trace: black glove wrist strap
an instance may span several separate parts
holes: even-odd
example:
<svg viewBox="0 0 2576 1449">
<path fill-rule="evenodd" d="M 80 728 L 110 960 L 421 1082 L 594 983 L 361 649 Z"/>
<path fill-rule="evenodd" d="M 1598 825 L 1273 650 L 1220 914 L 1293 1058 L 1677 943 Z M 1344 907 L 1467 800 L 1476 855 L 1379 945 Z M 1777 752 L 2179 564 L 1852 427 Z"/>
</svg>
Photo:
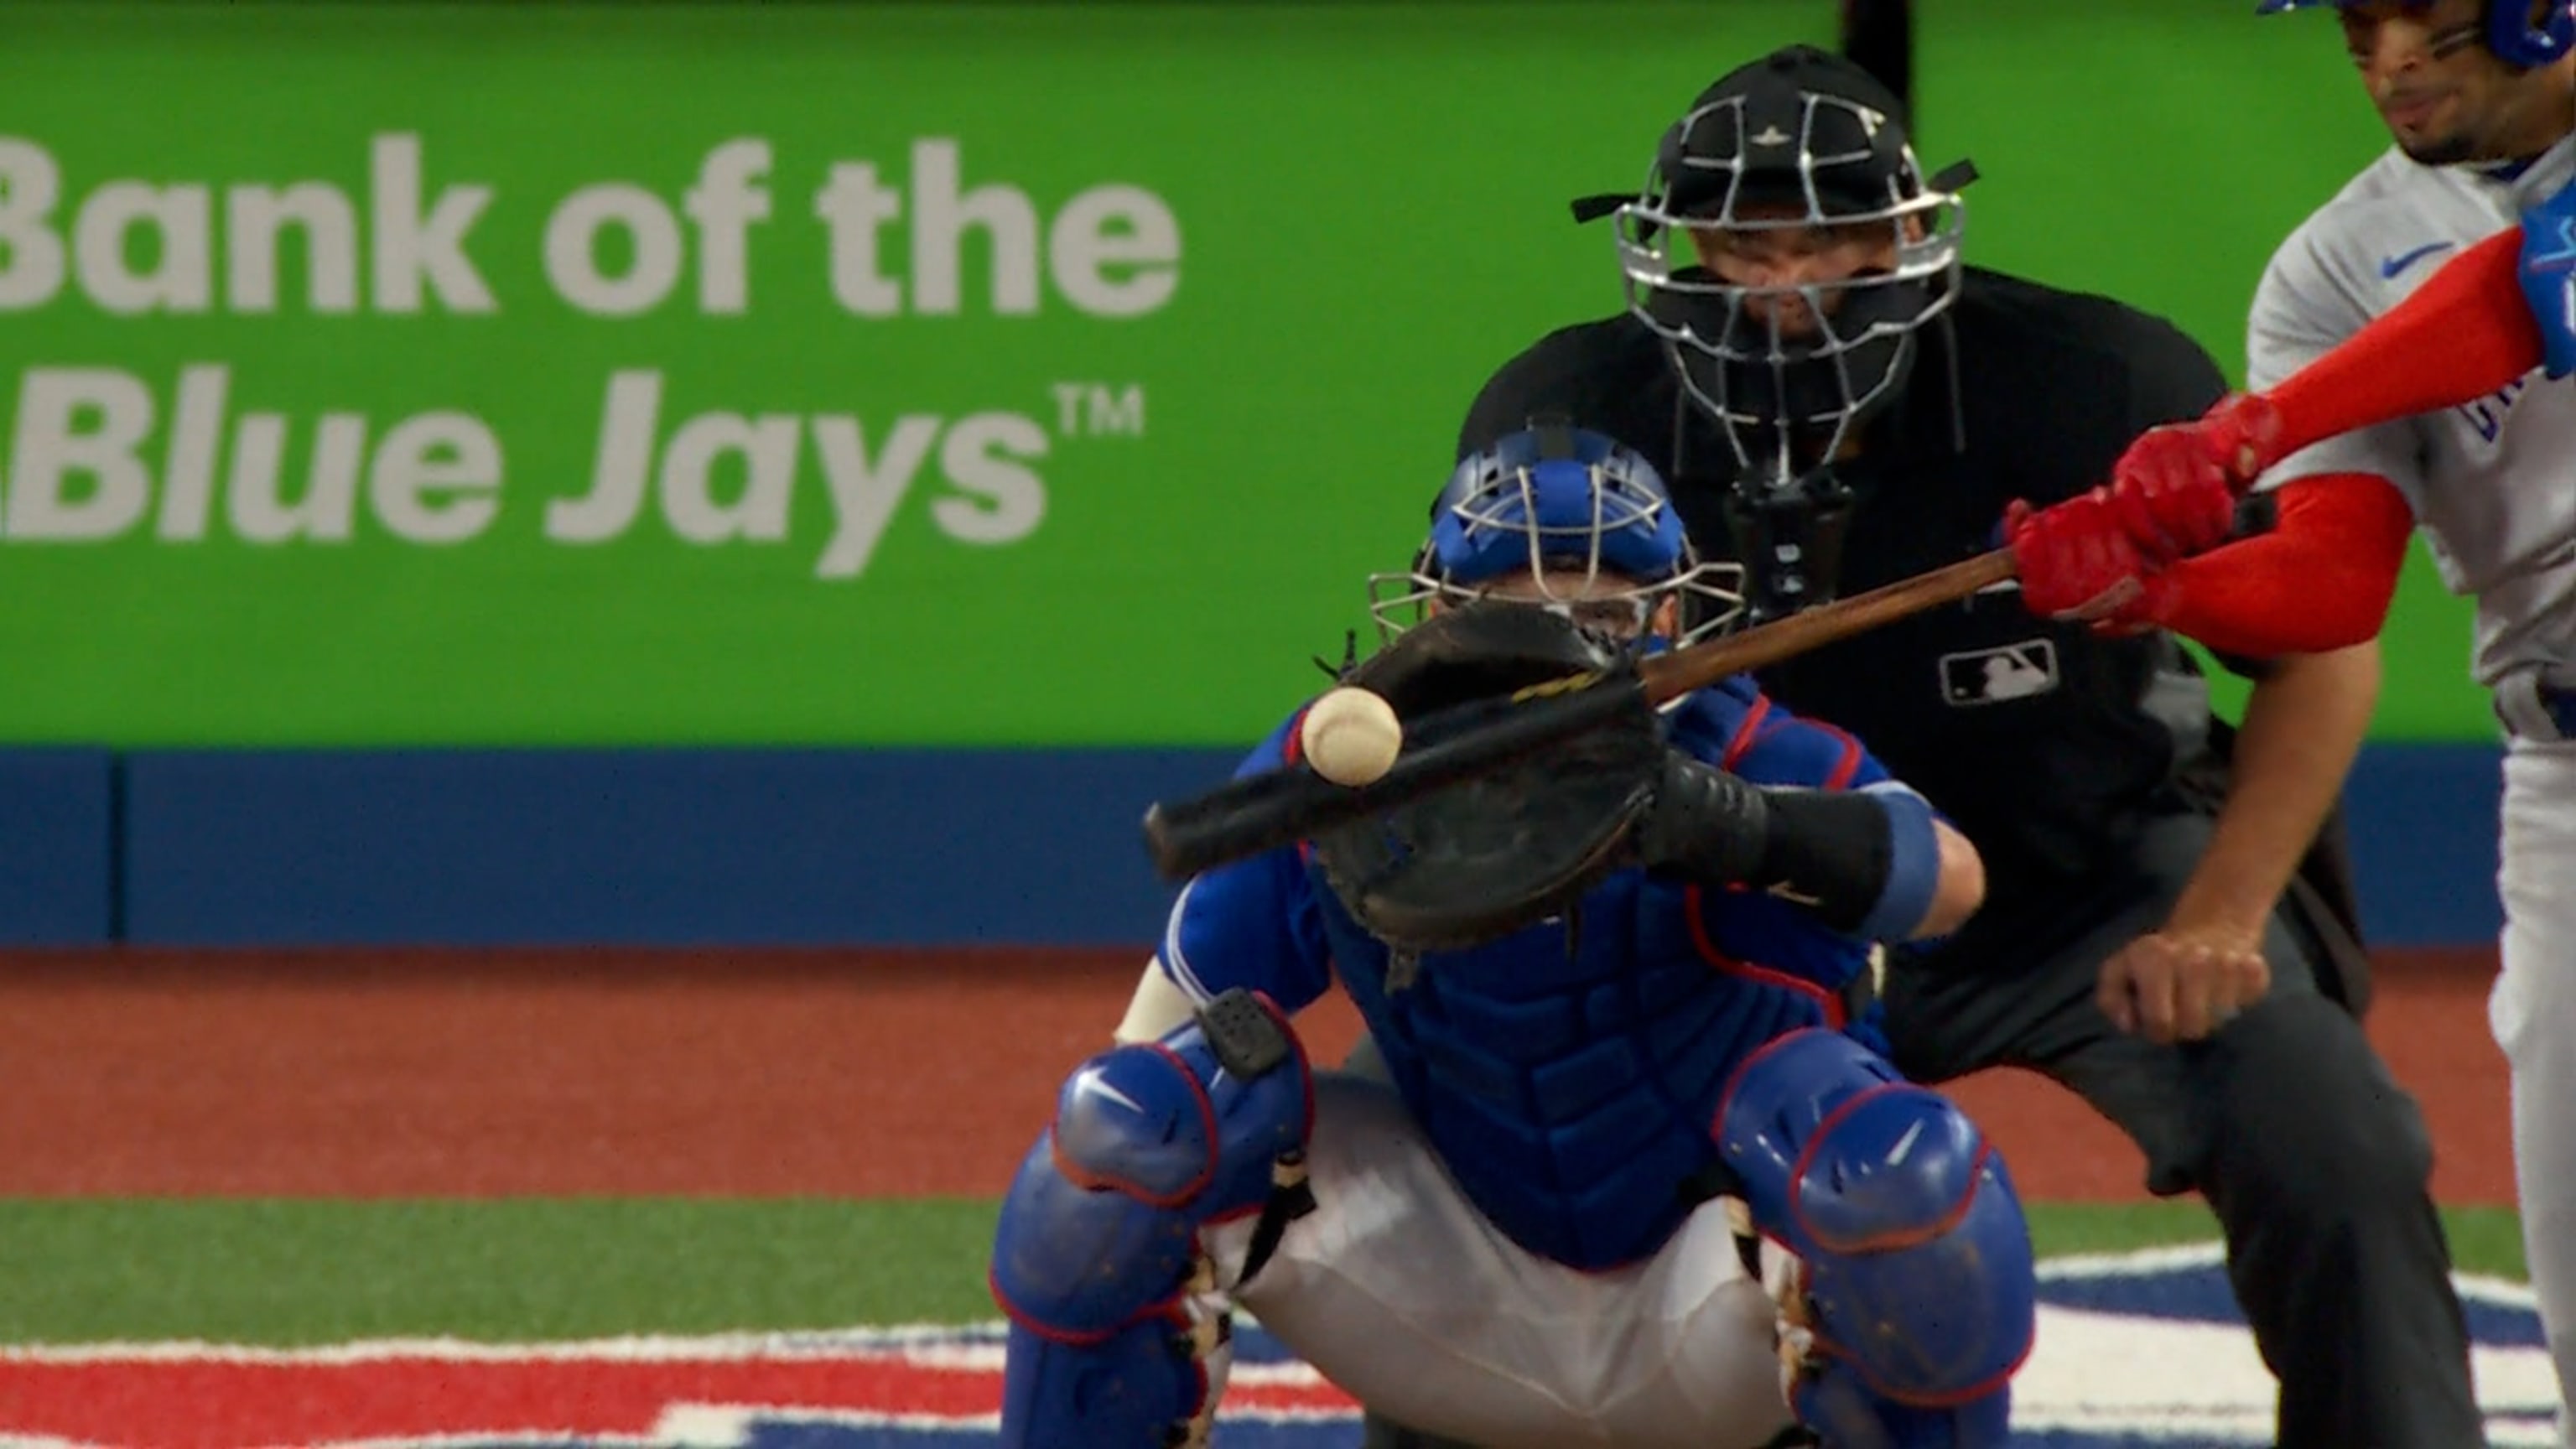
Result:
<svg viewBox="0 0 2576 1449">
<path fill-rule="evenodd" d="M 1653 807 L 1640 826 L 1637 841 L 1640 860 L 1647 868 L 1670 871 L 1709 885 L 1728 886 L 1752 879 L 1768 853 L 1769 813 L 1765 791 L 1728 771 L 1675 749 L 1668 753 Z"/>
<path fill-rule="evenodd" d="M 1707 762 L 1676 752 L 1668 760 L 1656 804 L 1638 831 L 1641 863 L 1714 886 L 1750 886 L 1807 905 L 1829 926 L 1848 931 L 1867 919 L 1886 893 L 1894 858 L 1894 827 L 1883 801 L 1868 793 L 1757 786 Z"/>
</svg>

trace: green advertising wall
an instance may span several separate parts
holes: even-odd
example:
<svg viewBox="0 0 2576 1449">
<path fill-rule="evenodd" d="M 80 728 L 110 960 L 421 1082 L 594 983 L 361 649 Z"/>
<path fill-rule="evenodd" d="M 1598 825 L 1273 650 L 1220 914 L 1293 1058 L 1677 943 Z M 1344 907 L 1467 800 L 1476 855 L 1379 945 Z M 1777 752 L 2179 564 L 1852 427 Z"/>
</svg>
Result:
<svg viewBox="0 0 2576 1449">
<path fill-rule="evenodd" d="M 1266 728 L 1363 617 L 1363 576 L 1406 558 L 1468 399 L 1492 366 L 1545 329 L 1619 306 L 1608 232 L 1570 224 L 1567 197 L 1635 184 L 1665 123 L 1719 69 L 1762 47 L 1833 36 L 1830 2 L 1583 3 L 725 6 L 9 5 L 0 30 L 0 741 L 153 744 L 1233 744 Z M 2171 313 L 2237 369 L 2244 304 L 2273 242 L 2381 144 L 2328 21 L 2253 19 L 2244 0 L 1926 0 L 1917 76 L 1926 161 L 1973 155 L 1972 257 Z M 2487 714 L 2465 679 L 2467 619 L 2417 559 L 2398 606 L 2380 738 L 2486 738 Z"/>
</svg>

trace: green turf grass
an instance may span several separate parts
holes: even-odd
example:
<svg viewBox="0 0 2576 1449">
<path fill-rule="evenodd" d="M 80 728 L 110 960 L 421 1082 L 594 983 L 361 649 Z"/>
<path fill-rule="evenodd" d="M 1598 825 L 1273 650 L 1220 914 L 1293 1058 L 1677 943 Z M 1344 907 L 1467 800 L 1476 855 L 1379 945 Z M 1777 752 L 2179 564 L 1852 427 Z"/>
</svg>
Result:
<svg viewBox="0 0 2576 1449">
<path fill-rule="evenodd" d="M 279 1345 L 427 1334 L 505 1340 L 991 1319 L 983 1267 L 997 1208 L 989 1201 L 610 1199 L 402 1202 L 0 1199 L 0 1342 L 81 1342 L 186 1338 Z M 2034 1206 L 2034 1239 L 2043 1254 L 2104 1251 L 2212 1238 L 2212 1220 L 2195 1201 L 2111 1206 Z M 2467 1271 L 2522 1277 L 2518 1232 L 2510 1211 L 2476 1208 L 2446 1213 L 2458 1264 Z"/>
<path fill-rule="evenodd" d="M 2028 1211 L 2035 1244 L 2043 1255 L 2121 1251 L 2146 1246 L 2216 1240 L 2216 1222 L 2196 1198 L 2173 1201 L 2101 1205 L 2033 1204 Z M 2460 1271 L 2522 1280 L 2527 1277 L 2518 1222 L 2512 1209 L 2493 1207 L 2455 1207 L 2442 1210 L 2455 1265 Z"/>
</svg>

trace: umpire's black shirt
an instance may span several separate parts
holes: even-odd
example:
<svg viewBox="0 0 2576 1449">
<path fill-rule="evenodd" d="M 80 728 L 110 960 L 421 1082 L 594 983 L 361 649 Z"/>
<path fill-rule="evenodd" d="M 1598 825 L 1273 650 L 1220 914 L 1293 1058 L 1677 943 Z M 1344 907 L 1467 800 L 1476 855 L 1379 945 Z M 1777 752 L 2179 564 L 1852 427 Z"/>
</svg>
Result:
<svg viewBox="0 0 2576 1449">
<path fill-rule="evenodd" d="M 2032 616 L 2009 585 L 1795 658 L 1759 674 L 1764 689 L 1796 712 L 1849 730 L 1975 841 L 1988 867 L 1988 904 L 1940 954 L 1958 963 L 2010 968 L 2104 907 L 2103 891 L 2120 890 L 2129 837 L 2148 812 L 2186 808 L 2171 783 L 2183 763 L 2209 768 L 2207 689 L 2170 635 L 2111 640 Z M 1918 331 L 1918 356 L 1905 394 L 1866 434 L 1860 456 L 1836 467 L 1857 498 L 1835 587 L 1846 596 L 1992 549 L 2008 501 L 2055 502 L 2103 482 L 2126 445 L 2148 426 L 2196 417 L 2222 396 L 2227 382 L 2207 352 L 2170 324 L 2116 302 L 1970 268 L 1953 303 L 1958 413 L 1953 416 L 1953 361 L 1936 322 Z M 1734 459 L 1712 423 L 1682 397 L 1658 339 L 1627 315 L 1554 331 L 1503 367 L 1476 398 L 1460 438 L 1460 458 L 1550 412 L 1634 446 L 1664 473 L 1695 545 L 1707 559 L 1733 556 L 1722 504 Z"/>
</svg>

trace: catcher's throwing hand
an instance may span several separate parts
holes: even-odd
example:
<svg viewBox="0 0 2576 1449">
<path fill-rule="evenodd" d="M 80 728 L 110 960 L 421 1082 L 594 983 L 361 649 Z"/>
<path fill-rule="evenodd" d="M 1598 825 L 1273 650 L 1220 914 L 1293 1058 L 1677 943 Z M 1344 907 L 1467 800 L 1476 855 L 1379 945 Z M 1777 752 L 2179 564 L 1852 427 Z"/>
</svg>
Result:
<svg viewBox="0 0 2576 1449">
<path fill-rule="evenodd" d="M 2262 998 L 2269 985 L 2269 966 L 2259 949 L 2259 938 L 2236 933 L 2185 928 L 2155 932 L 2136 938 L 2103 965 L 2096 994 L 2101 1009 L 2117 1028 L 2162 1044 L 2205 1039 L 2241 1010 Z"/>
</svg>

